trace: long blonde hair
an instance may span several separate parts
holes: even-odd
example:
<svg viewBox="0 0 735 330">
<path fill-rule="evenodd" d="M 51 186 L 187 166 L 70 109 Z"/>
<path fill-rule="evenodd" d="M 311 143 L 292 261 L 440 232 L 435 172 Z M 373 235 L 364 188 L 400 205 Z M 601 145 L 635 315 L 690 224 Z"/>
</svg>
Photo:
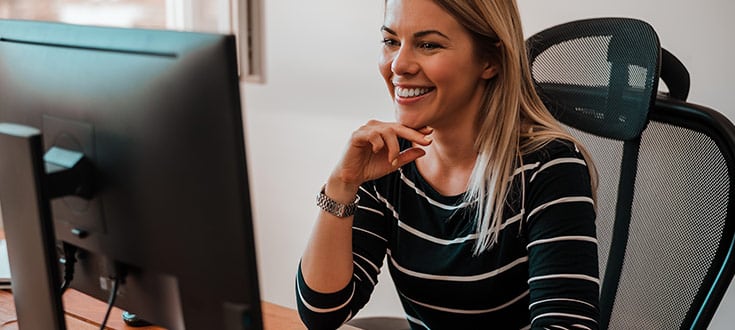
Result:
<svg viewBox="0 0 735 330">
<path fill-rule="evenodd" d="M 475 143 L 479 153 L 464 196 L 467 202 L 477 201 L 476 224 L 477 239 L 474 250 L 475 255 L 485 251 L 497 242 L 503 219 L 503 209 L 512 184 L 513 171 L 522 164 L 522 156 L 539 149 L 555 138 L 574 142 L 585 158 L 590 174 L 593 200 L 597 185 L 597 173 L 588 151 L 556 121 L 544 105 L 535 90 L 531 75 L 518 8 L 515 0 L 433 0 L 464 26 L 472 35 L 477 56 L 492 61 L 498 68 L 498 75 L 487 84 L 481 105 L 479 134 Z"/>
</svg>

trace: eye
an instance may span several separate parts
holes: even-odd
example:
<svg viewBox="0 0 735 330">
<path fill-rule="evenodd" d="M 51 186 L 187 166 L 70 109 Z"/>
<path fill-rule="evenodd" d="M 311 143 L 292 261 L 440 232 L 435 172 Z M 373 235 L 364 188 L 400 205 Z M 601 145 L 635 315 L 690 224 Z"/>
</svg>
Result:
<svg viewBox="0 0 735 330">
<path fill-rule="evenodd" d="M 382 41 L 383 45 L 390 47 L 399 46 L 399 42 L 397 40 L 390 38 L 384 38 Z"/>
<path fill-rule="evenodd" d="M 419 48 L 427 50 L 434 50 L 443 48 L 440 44 L 432 42 L 423 42 L 419 44 Z"/>
</svg>

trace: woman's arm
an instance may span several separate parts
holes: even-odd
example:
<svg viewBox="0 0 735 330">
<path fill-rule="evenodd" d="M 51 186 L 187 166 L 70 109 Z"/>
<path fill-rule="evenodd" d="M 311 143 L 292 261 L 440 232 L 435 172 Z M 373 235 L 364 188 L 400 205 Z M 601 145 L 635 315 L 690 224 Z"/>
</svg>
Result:
<svg viewBox="0 0 735 330">
<path fill-rule="evenodd" d="M 331 293 L 336 292 L 346 287 L 353 275 L 352 242 L 352 227 L 354 215 L 341 218 L 320 209 L 312 234 L 302 258 L 301 264 L 302 274 L 307 285 L 313 290 L 324 293 Z M 338 179 L 331 178 L 327 183 L 323 192 L 332 199 L 342 204 L 348 204 L 354 202 L 358 187 L 345 184 Z"/>
<path fill-rule="evenodd" d="M 379 178 L 393 172 L 399 167 L 422 156 L 426 153 L 420 148 L 409 148 L 401 152 L 398 141 L 399 137 L 421 145 L 427 145 L 432 142 L 425 137 L 432 132 L 430 128 L 415 130 L 396 123 L 387 123 L 376 121 L 370 121 L 352 134 L 346 151 L 340 162 L 330 176 L 325 187 L 325 195 L 338 203 L 349 204 L 355 201 L 359 186 L 365 182 Z M 320 209 L 314 229 L 302 258 L 301 267 L 305 282 L 316 291 L 328 293 L 342 289 L 349 281 L 352 274 L 352 216 L 341 218 Z"/>
<path fill-rule="evenodd" d="M 597 329 L 599 318 L 599 284 L 597 246 L 595 223 L 595 213 L 590 186 L 589 173 L 579 154 L 571 147 L 555 148 L 549 161 L 541 164 L 527 186 L 528 202 L 526 208 L 529 263 L 530 308 L 532 329 L 542 329 L 560 326 L 570 329 Z"/>
<path fill-rule="evenodd" d="M 350 236 L 353 243 L 350 249 L 350 266 L 351 271 L 348 275 L 347 283 L 331 291 L 321 292 L 305 281 L 303 271 L 303 261 L 297 275 L 297 299 L 299 312 L 304 323 L 311 329 L 332 329 L 336 328 L 355 315 L 367 302 L 377 282 L 377 278 L 385 256 L 390 226 L 390 218 L 385 217 L 386 211 L 383 205 L 376 197 L 373 185 L 369 181 L 357 192 L 360 197 L 359 206 L 355 214 Z M 325 263 L 329 267 L 329 259 Z"/>
<path fill-rule="evenodd" d="M 344 322 L 366 302 L 374 284 L 372 277 L 376 277 L 379 269 L 365 273 L 365 269 L 355 270 L 354 265 L 360 266 L 360 262 L 367 262 L 372 268 L 381 263 L 385 250 L 384 242 L 375 245 L 369 241 L 353 240 L 353 224 L 355 216 L 338 217 L 324 210 L 320 210 L 313 231 L 302 258 L 297 279 L 297 292 L 300 312 L 304 322 L 314 324 L 314 328 L 321 328 L 326 324 L 333 325 L 335 318 L 344 317 L 339 322 Z M 431 129 L 414 130 L 395 123 L 386 123 L 371 121 L 353 133 L 344 156 L 330 176 L 324 188 L 324 195 L 340 204 L 349 204 L 355 201 L 358 194 L 363 194 L 361 205 L 367 209 L 374 210 L 381 207 L 366 189 L 359 191 L 361 184 L 389 174 L 398 168 L 424 155 L 424 150 L 414 147 L 401 151 L 398 142 L 399 137 L 421 145 L 427 145 L 432 142 L 425 136 L 431 133 Z M 355 260 L 353 249 L 357 251 L 363 250 L 372 257 Z M 364 220 L 376 217 L 366 213 Z M 314 303 L 310 303 L 304 296 L 309 296 Z M 353 299 L 357 293 L 360 299 Z M 357 216 L 365 212 L 358 211 Z"/>
</svg>

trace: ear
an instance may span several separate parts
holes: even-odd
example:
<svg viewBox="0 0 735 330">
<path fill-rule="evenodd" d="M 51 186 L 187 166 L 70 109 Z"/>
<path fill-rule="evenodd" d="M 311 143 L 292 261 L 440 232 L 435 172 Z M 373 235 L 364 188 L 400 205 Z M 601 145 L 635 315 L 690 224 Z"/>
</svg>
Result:
<svg viewBox="0 0 735 330">
<path fill-rule="evenodd" d="M 494 77 L 498 74 L 498 67 L 494 63 L 488 62 L 487 62 L 485 67 L 481 75 L 482 79 L 488 80 Z"/>
</svg>

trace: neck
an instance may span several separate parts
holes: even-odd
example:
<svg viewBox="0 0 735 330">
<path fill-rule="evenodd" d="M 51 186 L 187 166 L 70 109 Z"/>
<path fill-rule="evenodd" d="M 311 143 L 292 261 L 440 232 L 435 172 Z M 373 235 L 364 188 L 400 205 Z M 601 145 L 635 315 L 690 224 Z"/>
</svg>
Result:
<svg viewBox="0 0 735 330">
<path fill-rule="evenodd" d="M 417 168 L 426 181 L 430 183 L 435 190 L 444 195 L 457 195 L 466 191 L 468 182 L 477 157 L 477 150 L 475 144 L 477 129 L 473 122 L 469 122 L 468 127 L 459 127 L 455 126 L 450 129 L 434 128 L 432 135 L 433 143 L 426 148 L 426 155 L 416 161 Z"/>
<path fill-rule="evenodd" d="M 435 131 L 432 135 L 433 141 L 427 151 L 427 155 L 431 157 L 432 161 L 436 162 L 436 166 L 445 167 L 449 170 L 466 167 L 468 166 L 472 167 L 477 156 L 477 150 L 475 144 L 475 139 L 476 135 L 469 130 L 458 130 L 451 132 Z"/>
</svg>

